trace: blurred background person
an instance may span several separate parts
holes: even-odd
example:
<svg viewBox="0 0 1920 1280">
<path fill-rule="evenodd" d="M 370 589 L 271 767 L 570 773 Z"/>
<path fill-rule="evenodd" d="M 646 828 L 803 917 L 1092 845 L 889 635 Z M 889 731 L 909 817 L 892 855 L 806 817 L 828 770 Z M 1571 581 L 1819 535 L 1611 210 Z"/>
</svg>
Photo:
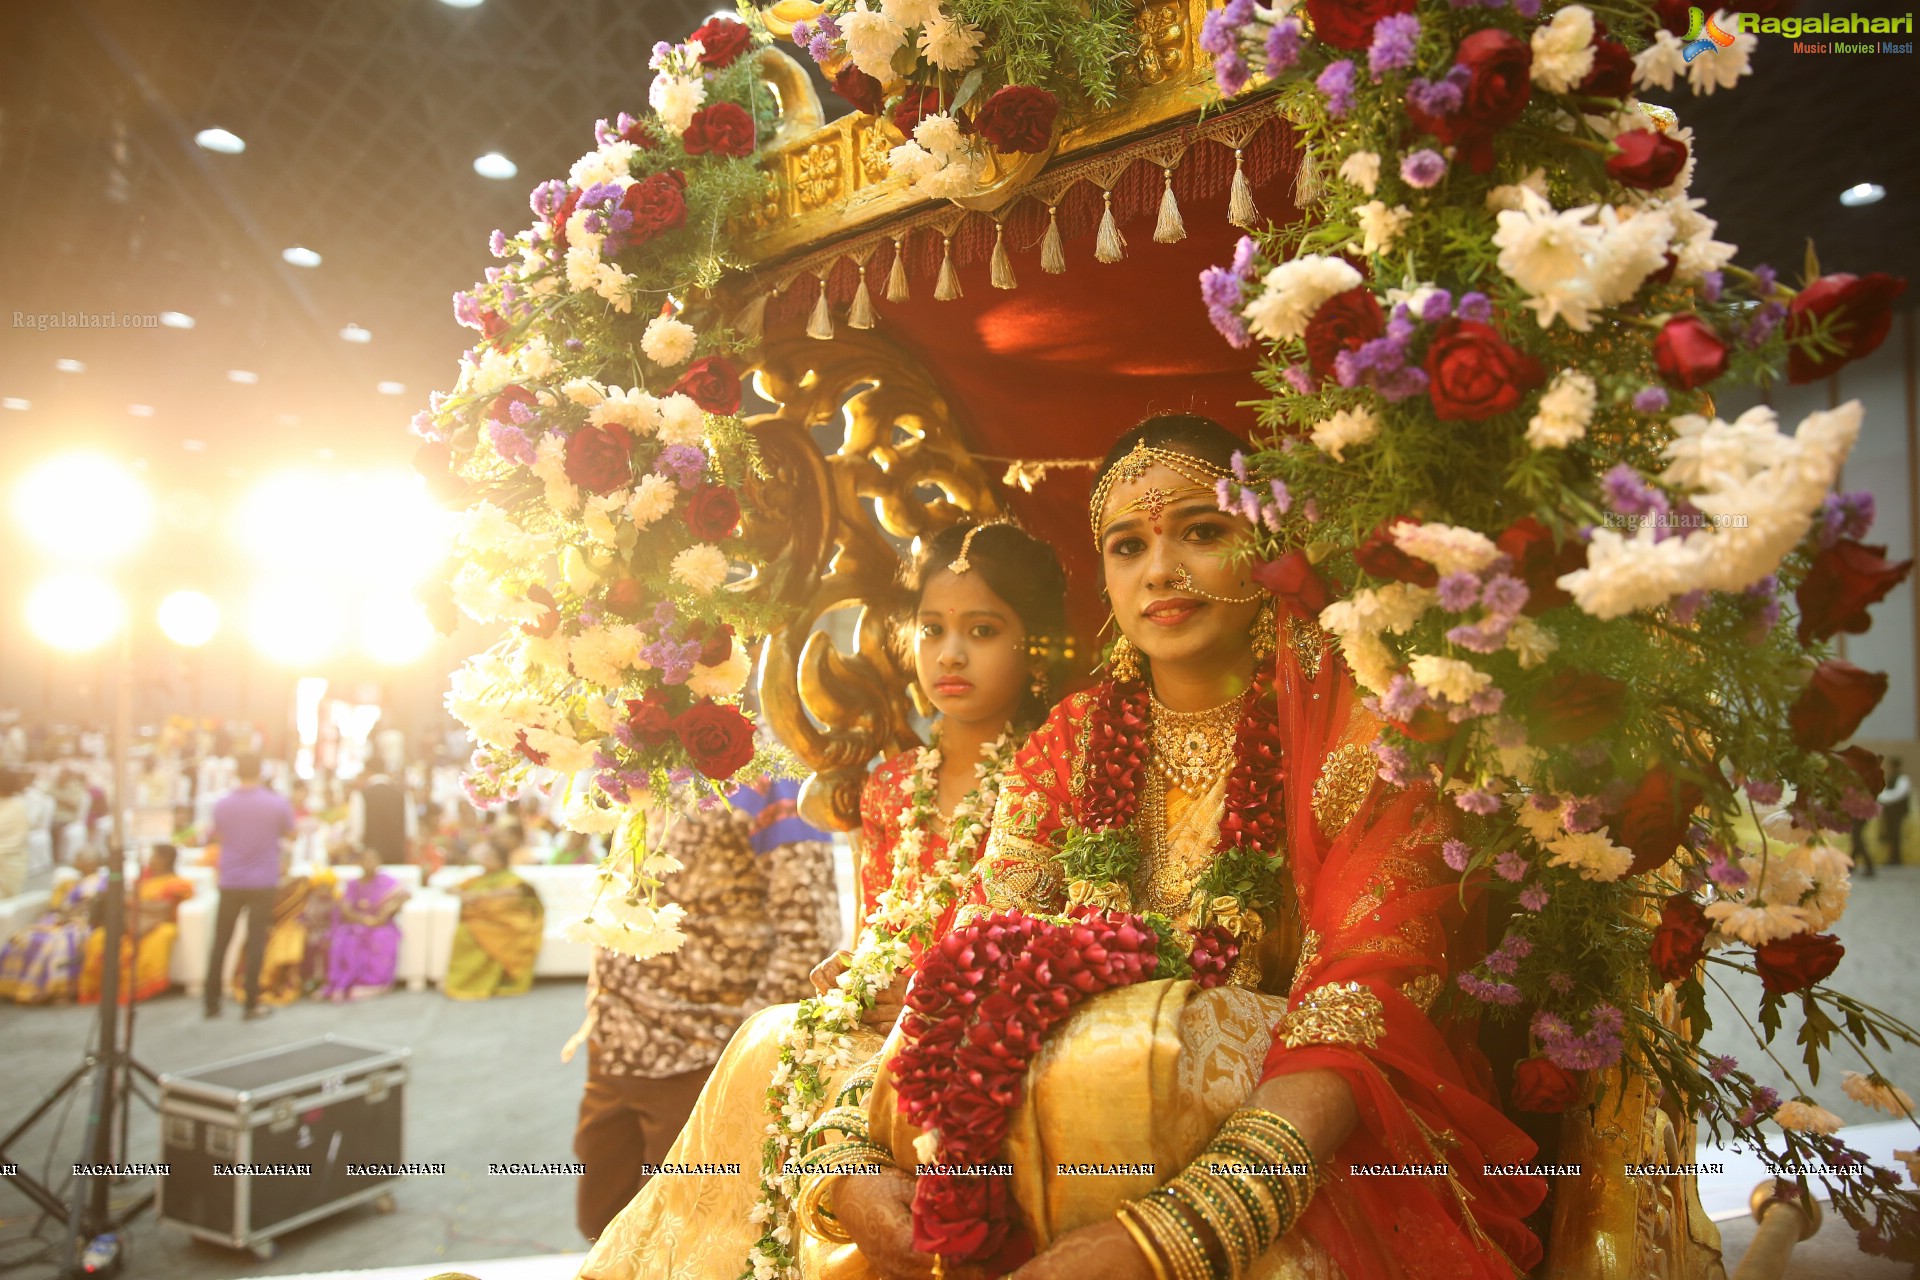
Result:
<svg viewBox="0 0 1920 1280">
<path fill-rule="evenodd" d="M 220 1014 L 225 960 L 237 921 L 244 910 L 247 920 L 241 975 L 245 993 L 245 1016 L 250 1019 L 264 1016 L 266 1010 L 259 1002 L 260 976 L 281 869 L 283 843 L 296 832 L 293 808 L 286 798 L 262 784 L 262 763 L 259 755 L 247 754 L 235 759 L 237 786 L 213 805 L 212 824 L 218 847 L 217 880 L 220 893 L 212 947 L 208 959 L 204 990 L 204 1015 L 210 1019 Z"/>
<path fill-rule="evenodd" d="M 22 771 L 9 767 L 0 770 L 0 899 L 10 898 L 21 893 L 29 872 L 29 837 L 31 829 L 31 805 L 26 793 L 29 777 Z"/>
<path fill-rule="evenodd" d="M 462 902 L 443 990 L 453 1000 L 475 1000 L 523 994 L 532 988 L 534 968 L 544 937 L 544 908 L 535 890 L 508 868 L 507 853 L 500 844 L 489 843 L 481 845 L 483 872 L 455 889 Z"/>
<path fill-rule="evenodd" d="M 396 978 L 400 937 L 397 915 L 409 897 L 407 889 L 382 870 L 379 854 L 371 849 L 361 849 L 357 858 L 362 875 L 340 886 L 329 938 L 328 974 L 325 995 L 336 1003 L 375 997 L 391 990 Z"/>
<path fill-rule="evenodd" d="M 176 938 L 179 905 L 193 896 L 193 883 L 176 873 L 177 848 L 163 842 L 150 851 L 144 872 L 130 889 L 120 956 L 119 1003 L 146 1000 L 165 993 L 171 986 L 171 961 Z M 105 928 L 96 926 L 88 937 L 79 985 L 79 998 L 82 1003 L 97 1003 L 101 997 L 106 944 Z"/>
<path fill-rule="evenodd" d="M 68 1001 L 75 997 L 86 942 L 93 927 L 92 914 L 95 900 L 105 889 L 106 877 L 99 857 L 91 850 L 83 847 L 76 851 L 74 865 L 81 875 L 56 897 L 56 904 L 26 929 L 11 939 L 0 953 L 0 998 L 23 1004 L 44 1004 Z"/>
<path fill-rule="evenodd" d="M 376 772 L 360 787 L 351 792 L 348 799 L 346 835 L 349 844 L 356 848 L 370 848 L 379 854 L 382 864 L 401 865 L 407 863 L 409 851 L 418 836 L 417 816 L 406 788 L 385 772 Z"/>
</svg>

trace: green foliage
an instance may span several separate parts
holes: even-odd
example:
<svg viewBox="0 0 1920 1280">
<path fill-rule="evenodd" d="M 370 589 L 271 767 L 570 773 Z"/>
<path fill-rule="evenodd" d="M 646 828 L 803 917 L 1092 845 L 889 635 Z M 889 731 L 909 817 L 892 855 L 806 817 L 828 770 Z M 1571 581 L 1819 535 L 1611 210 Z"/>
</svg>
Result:
<svg viewBox="0 0 1920 1280">
<path fill-rule="evenodd" d="M 1029 84 L 1050 89 L 1065 101 L 1080 101 L 1099 109 L 1113 106 L 1122 88 L 1122 74 L 1137 46 L 1132 22 L 1138 7 L 1122 0 L 952 0 L 954 15 L 979 27 L 987 38 L 981 54 L 993 89 L 1006 84 Z M 983 98 L 992 90 L 983 86 L 977 96 Z"/>
</svg>

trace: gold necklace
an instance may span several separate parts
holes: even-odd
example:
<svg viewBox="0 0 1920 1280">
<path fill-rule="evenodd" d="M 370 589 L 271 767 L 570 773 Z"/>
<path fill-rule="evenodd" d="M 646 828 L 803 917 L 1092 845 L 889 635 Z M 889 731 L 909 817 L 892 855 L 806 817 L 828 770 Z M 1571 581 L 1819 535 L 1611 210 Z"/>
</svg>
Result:
<svg viewBox="0 0 1920 1280">
<path fill-rule="evenodd" d="M 1169 709 L 1154 695 L 1150 701 L 1151 730 L 1149 746 L 1153 766 L 1168 783 L 1191 795 L 1203 794 L 1233 766 L 1238 727 L 1244 713 L 1244 693 L 1211 708 L 1194 712 L 1182 712 Z"/>
</svg>

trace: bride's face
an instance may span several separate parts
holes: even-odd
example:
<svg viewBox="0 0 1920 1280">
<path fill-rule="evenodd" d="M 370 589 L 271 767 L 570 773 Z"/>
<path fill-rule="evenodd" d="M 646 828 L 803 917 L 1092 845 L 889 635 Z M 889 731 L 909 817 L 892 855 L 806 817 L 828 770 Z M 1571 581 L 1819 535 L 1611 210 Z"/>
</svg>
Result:
<svg viewBox="0 0 1920 1280">
<path fill-rule="evenodd" d="M 1210 491 L 1158 464 L 1134 481 L 1113 485 L 1102 514 L 1100 548 L 1107 591 L 1120 632 L 1155 664 L 1236 666 L 1248 655 L 1258 600 L 1229 605 L 1205 597 L 1240 598 L 1259 595 L 1249 576 L 1250 560 L 1236 568 L 1227 554 L 1249 545 L 1252 527 L 1242 518 L 1220 512 Z"/>
<path fill-rule="evenodd" d="M 921 688 L 941 715 L 963 723 L 1003 723 L 1012 720 L 1030 683 L 1023 625 L 1014 610 L 986 584 L 980 571 L 959 574 L 943 569 L 926 582 L 916 620 L 915 668 Z"/>
</svg>

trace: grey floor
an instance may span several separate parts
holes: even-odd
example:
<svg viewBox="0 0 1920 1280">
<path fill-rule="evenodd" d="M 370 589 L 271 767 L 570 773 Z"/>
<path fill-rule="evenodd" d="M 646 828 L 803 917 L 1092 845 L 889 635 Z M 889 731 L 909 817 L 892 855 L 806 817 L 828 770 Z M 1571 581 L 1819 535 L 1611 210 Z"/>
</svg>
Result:
<svg viewBox="0 0 1920 1280">
<path fill-rule="evenodd" d="M 584 983 L 552 981 L 517 999 L 458 1005 L 433 993 L 397 994 L 356 1006 L 299 1005 L 258 1024 L 241 1023 L 234 1014 L 209 1024 L 186 998 L 175 996 L 141 1006 L 135 1052 L 156 1072 L 181 1071 L 219 1059 L 333 1032 L 412 1049 L 406 1142 L 408 1160 L 446 1163 L 447 1176 L 408 1180 L 391 1215 L 362 1206 L 283 1238 L 278 1256 L 268 1261 L 195 1241 L 180 1230 L 142 1216 L 126 1232 L 131 1276 L 144 1280 L 205 1280 L 575 1252 L 585 1245 L 573 1228 L 571 1178 L 488 1177 L 487 1161 L 565 1161 L 584 1072 L 583 1058 L 562 1065 L 559 1049 L 581 1022 Z M 1920 1012 L 1913 975 L 1920 970 L 1920 868 L 1904 868 L 1857 881 L 1853 906 L 1838 930 L 1850 950 L 1834 981 L 1856 996 L 1910 1018 Z M 0 1126 L 10 1128 L 79 1061 L 93 1022 L 87 1010 L 0 1008 Z M 1825 1230 L 1795 1254 L 1790 1280 L 1892 1280 L 1911 1271 L 1858 1253 L 1846 1224 L 1830 1218 Z M 17 1189 L 0 1183 L 0 1271 L 37 1280 L 55 1274 L 52 1267 L 17 1265 L 36 1252 L 34 1208 Z M 30 1132 L 7 1156 L 31 1172 L 70 1164 L 77 1150 L 85 1103 L 79 1101 Z M 1734 1056 L 1785 1091 L 1785 1073 L 1754 1050 L 1730 1009 L 1718 1005 L 1710 1046 Z M 1855 1106 L 1838 1093 L 1838 1073 L 1856 1063 L 1835 1060 L 1816 1095 L 1850 1124 L 1884 1119 Z M 1920 1094 L 1920 1050 L 1903 1047 L 1882 1064 L 1892 1078 Z M 157 1125 L 136 1107 L 131 1157 L 152 1158 L 157 1152 Z M 1750 1235 L 1749 1224 L 1723 1223 L 1727 1257 L 1736 1262 Z M 1796 1022 L 1789 1017 L 1773 1049 L 1797 1070 Z"/>
</svg>

